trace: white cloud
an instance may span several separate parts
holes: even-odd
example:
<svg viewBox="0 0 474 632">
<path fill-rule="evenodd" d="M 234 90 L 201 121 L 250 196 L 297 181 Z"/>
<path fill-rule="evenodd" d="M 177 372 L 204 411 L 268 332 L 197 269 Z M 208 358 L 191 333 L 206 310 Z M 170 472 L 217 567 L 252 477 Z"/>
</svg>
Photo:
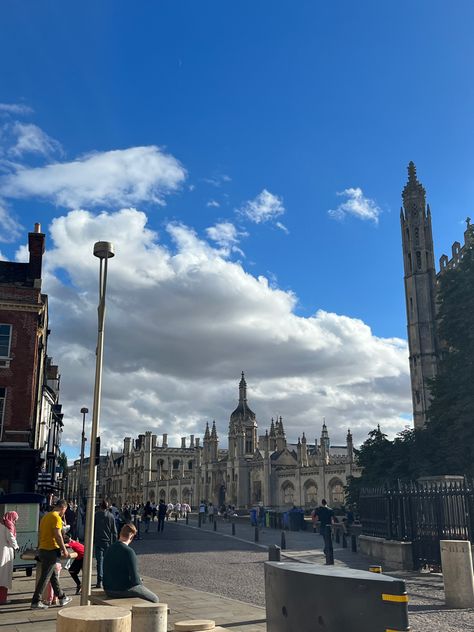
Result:
<svg viewBox="0 0 474 632">
<path fill-rule="evenodd" d="M 0 103 L 0 113 L 15 115 L 22 115 L 31 114 L 34 110 L 28 106 L 21 104 L 16 104 Z"/>
<path fill-rule="evenodd" d="M 217 188 L 220 188 L 223 184 L 231 181 L 232 179 L 231 177 L 225 174 L 216 174 L 208 178 L 203 178 L 203 181 Z"/>
<path fill-rule="evenodd" d="M 348 199 L 343 202 L 335 209 L 328 210 L 328 214 L 334 219 L 339 220 L 343 220 L 347 215 L 351 215 L 359 219 L 372 221 L 377 224 L 381 210 L 375 201 L 369 198 L 365 197 L 361 188 L 349 188 L 337 193 L 338 196 L 344 196 Z"/>
<path fill-rule="evenodd" d="M 242 255 L 244 254 L 241 249 L 237 247 L 241 237 L 245 237 L 249 234 L 239 230 L 230 222 L 220 222 L 206 229 L 206 233 L 209 239 L 215 242 L 224 249 L 224 251 L 231 252 L 237 252 Z M 221 254 L 226 254 L 225 252 Z"/>
<path fill-rule="evenodd" d="M 62 154 L 62 147 L 60 143 L 46 134 L 41 128 L 33 124 L 27 124 L 16 121 L 13 125 L 11 130 L 16 138 L 16 142 L 8 151 L 15 156 L 21 156 L 27 153 L 35 153 L 49 157 L 55 154 Z"/>
<path fill-rule="evenodd" d="M 263 189 L 255 198 L 244 203 L 238 212 L 256 224 L 270 221 L 283 214 L 284 214 L 285 210 L 282 199 L 265 189 Z"/>
<path fill-rule="evenodd" d="M 287 234 L 289 234 L 289 231 L 287 227 L 282 223 L 278 221 L 278 222 L 275 223 L 276 227 L 278 228 Z"/>
<path fill-rule="evenodd" d="M 186 177 L 186 171 L 177 159 L 155 146 L 147 146 L 89 154 L 71 162 L 55 163 L 40 168 L 29 168 L 17 166 L 14 172 L 0 178 L 0 193 L 6 197 L 19 198 L 34 196 L 51 200 L 56 204 L 70 208 L 85 206 L 94 206 L 135 205 L 143 202 L 164 203 L 164 195 L 177 190 Z"/>
<path fill-rule="evenodd" d="M 306 318 L 295 314 L 297 299 L 293 294 L 273 287 L 265 277 L 254 277 L 183 224 L 173 224 L 166 227 L 175 245 L 170 249 L 163 246 L 158 235 L 146 227 L 147 215 L 132 208 L 95 216 L 87 211 L 74 211 L 55 219 L 50 229 L 50 250 L 46 252 L 44 289 L 50 296 L 51 333 L 49 350 L 59 364 L 62 376 L 62 399 L 65 415 L 65 442 L 77 445 L 81 406 L 91 407 L 95 360 L 98 261 L 92 256 L 92 247 L 97 238 L 114 240 L 116 255 L 109 264 L 101 430 L 103 447 L 119 446 L 123 437 L 148 430 L 169 433 L 171 442 L 189 433 L 202 434 L 206 420 L 216 419 L 221 441 L 225 446 L 229 415 L 235 406 L 240 370 L 245 369 L 249 388 L 249 402 L 259 421 L 259 431 L 263 433 L 272 415 L 282 414 L 289 439 L 294 439 L 304 430 L 309 438 L 320 434 L 320 420 L 325 415 L 333 443 L 342 442 L 349 426 L 359 442 L 378 423 L 391 434 L 404 428 L 411 406 L 406 341 L 376 337 L 362 321 L 323 311 Z M 232 228 L 214 228 L 210 235 L 237 239 Z"/>
<path fill-rule="evenodd" d="M 218 201 L 211 199 L 213 200 L 209 200 L 206 205 L 208 207 L 213 207 L 218 208 L 220 207 L 220 203 Z"/>
<path fill-rule="evenodd" d="M 20 237 L 22 226 L 9 211 L 5 203 L 0 198 L 0 242 L 8 243 L 9 242 L 13 242 Z"/>
</svg>

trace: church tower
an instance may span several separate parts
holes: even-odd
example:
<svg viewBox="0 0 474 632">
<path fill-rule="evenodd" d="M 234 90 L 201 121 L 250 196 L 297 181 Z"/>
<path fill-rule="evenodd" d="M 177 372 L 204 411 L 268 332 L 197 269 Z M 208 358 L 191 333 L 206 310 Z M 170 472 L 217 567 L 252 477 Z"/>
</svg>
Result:
<svg viewBox="0 0 474 632">
<path fill-rule="evenodd" d="M 243 371 L 239 385 L 239 401 L 236 409 L 231 413 L 229 428 L 229 446 L 236 436 L 237 448 L 239 455 L 249 457 L 253 455 L 257 447 L 257 423 L 255 414 L 248 405 L 247 400 L 247 385 Z M 239 445 L 241 441 L 242 445 Z"/>
<path fill-rule="evenodd" d="M 422 428 L 426 423 L 428 410 L 430 403 L 430 392 L 426 381 L 437 374 L 438 343 L 436 337 L 436 281 L 430 208 L 425 202 L 425 189 L 418 180 L 414 163 L 410 162 L 408 166 L 408 181 L 402 192 L 403 204 L 401 211 L 401 223 L 408 336 L 411 383 L 415 428 Z"/>
</svg>

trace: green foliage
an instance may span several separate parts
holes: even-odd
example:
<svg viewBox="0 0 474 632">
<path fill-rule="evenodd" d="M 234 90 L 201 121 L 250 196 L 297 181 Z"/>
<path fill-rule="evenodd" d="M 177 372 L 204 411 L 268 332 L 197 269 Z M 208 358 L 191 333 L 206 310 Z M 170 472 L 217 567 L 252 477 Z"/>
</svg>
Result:
<svg viewBox="0 0 474 632">
<path fill-rule="evenodd" d="M 64 452 L 65 451 L 61 452 L 58 458 L 58 465 L 64 475 L 67 470 L 68 462 L 68 461 L 66 453 Z"/>
</svg>

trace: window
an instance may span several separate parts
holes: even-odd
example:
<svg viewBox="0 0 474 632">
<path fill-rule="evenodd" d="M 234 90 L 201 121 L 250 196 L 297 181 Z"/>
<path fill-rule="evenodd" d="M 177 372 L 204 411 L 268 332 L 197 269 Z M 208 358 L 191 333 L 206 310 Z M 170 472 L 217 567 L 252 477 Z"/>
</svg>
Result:
<svg viewBox="0 0 474 632">
<path fill-rule="evenodd" d="M 0 324 L 0 358 L 10 359 L 10 350 L 11 336 L 12 326 L 8 324 Z"/>
<path fill-rule="evenodd" d="M 6 390 L 4 387 L 0 387 L 0 440 L 2 439 L 3 433 L 3 423 L 5 406 Z"/>
<path fill-rule="evenodd" d="M 252 429 L 247 429 L 245 435 L 245 454 L 249 454 L 253 452 L 253 434 Z"/>
<path fill-rule="evenodd" d="M 418 269 L 421 269 L 422 265 L 421 258 L 421 252 L 419 251 L 417 251 L 416 254 L 417 265 Z"/>
</svg>

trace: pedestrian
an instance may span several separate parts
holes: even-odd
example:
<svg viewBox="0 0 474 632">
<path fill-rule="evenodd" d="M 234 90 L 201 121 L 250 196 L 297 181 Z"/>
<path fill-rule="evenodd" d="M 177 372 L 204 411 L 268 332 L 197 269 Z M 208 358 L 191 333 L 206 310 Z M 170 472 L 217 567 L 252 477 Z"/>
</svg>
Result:
<svg viewBox="0 0 474 632">
<path fill-rule="evenodd" d="M 326 565 L 334 565 L 334 558 L 331 526 L 335 521 L 334 511 L 327 506 L 327 501 L 322 498 L 321 504 L 315 511 L 320 524 L 320 533 L 324 539 L 324 552 L 326 559 Z"/>
<path fill-rule="evenodd" d="M 40 598 L 49 581 L 51 582 L 54 594 L 59 600 L 59 605 L 64 606 L 72 600 L 66 595 L 60 586 L 56 570 L 56 564 L 62 553 L 64 557 L 68 558 L 69 554 L 65 545 L 62 534 L 63 523 L 61 518 L 64 516 L 68 503 L 64 500 L 57 500 L 54 504 L 52 510 L 45 515 L 40 522 L 39 531 L 38 557 L 41 564 L 41 572 L 35 588 L 31 603 L 31 609 L 46 609 L 48 606 L 41 601 Z"/>
<path fill-rule="evenodd" d="M 179 519 L 180 517 L 181 519 L 182 504 L 179 502 L 177 502 L 175 506 L 175 511 Z"/>
<path fill-rule="evenodd" d="M 8 596 L 8 591 L 12 586 L 13 563 L 15 552 L 19 548 L 16 538 L 16 528 L 15 524 L 19 517 L 16 512 L 12 511 L 4 514 L 0 522 L 0 606 L 9 603 Z"/>
<path fill-rule="evenodd" d="M 65 514 L 64 519 L 65 524 L 70 526 L 69 534 L 70 532 L 71 537 L 74 537 L 76 533 L 76 515 L 72 507 L 71 501 L 68 501 L 68 505 Z"/>
<path fill-rule="evenodd" d="M 170 516 L 174 509 L 174 507 L 173 503 L 169 502 L 167 506 L 166 519 L 167 520 L 169 520 Z"/>
<path fill-rule="evenodd" d="M 68 570 L 72 578 L 76 585 L 76 595 L 80 594 L 81 589 L 82 585 L 79 579 L 78 574 L 82 571 L 84 555 L 85 550 L 84 545 L 77 541 L 69 537 L 69 535 L 65 535 L 64 540 L 67 546 L 73 550 L 77 555 L 77 556 L 69 567 Z"/>
<path fill-rule="evenodd" d="M 103 572 L 103 562 L 104 556 L 109 546 L 115 542 L 117 538 L 117 533 L 116 522 L 113 515 L 109 510 L 109 506 L 107 501 L 103 500 L 100 505 L 99 510 L 95 513 L 94 530 L 94 549 L 97 566 L 97 579 L 96 588 L 102 588 Z"/>
<path fill-rule="evenodd" d="M 143 509 L 142 516 L 144 521 L 145 529 L 145 533 L 149 533 L 149 527 L 151 519 L 152 514 L 152 510 L 150 501 L 147 501 L 147 502 Z"/>
<path fill-rule="evenodd" d="M 158 518 L 157 528 L 157 532 L 163 532 L 165 519 L 167 512 L 167 506 L 164 500 L 165 499 L 160 499 L 157 512 Z"/>
<path fill-rule="evenodd" d="M 214 517 L 213 504 L 211 501 L 208 506 L 208 509 L 209 521 L 211 525 L 214 521 Z"/>
<path fill-rule="evenodd" d="M 206 520 L 206 515 L 207 507 L 204 501 L 201 501 L 201 502 L 199 506 L 199 515 L 201 519 L 202 524 L 205 524 Z"/>
<path fill-rule="evenodd" d="M 133 524 L 123 526 L 120 532 L 119 540 L 109 547 L 104 558 L 104 589 L 108 597 L 112 598 L 133 597 L 137 597 L 155 603 L 159 602 L 158 596 L 144 586 L 138 572 L 137 561 L 136 555 L 130 545 L 137 531 Z"/>
</svg>

